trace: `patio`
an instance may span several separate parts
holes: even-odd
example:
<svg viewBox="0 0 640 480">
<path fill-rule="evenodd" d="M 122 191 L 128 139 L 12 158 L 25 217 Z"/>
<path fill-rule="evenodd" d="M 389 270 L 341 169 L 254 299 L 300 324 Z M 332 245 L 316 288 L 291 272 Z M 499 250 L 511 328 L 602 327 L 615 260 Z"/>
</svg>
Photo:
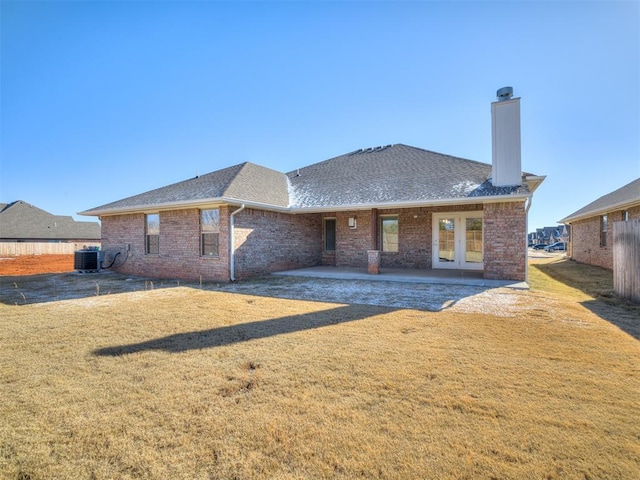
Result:
<svg viewBox="0 0 640 480">
<path fill-rule="evenodd" d="M 524 290 L 529 289 L 528 283 L 508 280 L 496 280 L 484 279 L 481 271 L 433 269 L 415 269 L 383 268 L 378 275 L 368 273 L 366 268 L 322 266 L 316 266 L 307 268 L 278 272 L 271 275 L 284 276 L 331 279 L 400 282 L 420 284 L 434 284 L 474 286 L 496 288 L 503 287 Z"/>
</svg>

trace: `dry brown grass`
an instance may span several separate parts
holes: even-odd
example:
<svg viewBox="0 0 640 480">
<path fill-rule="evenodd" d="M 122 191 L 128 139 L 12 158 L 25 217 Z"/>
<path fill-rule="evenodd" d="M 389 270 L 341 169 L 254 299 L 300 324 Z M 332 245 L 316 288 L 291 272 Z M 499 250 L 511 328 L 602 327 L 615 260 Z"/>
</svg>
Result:
<svg viewBox="0 0 640 480">
<path fill-rule="evenodd" d="M 558 282 L 536 266 L 531 266 L 532 291 L 518 296 L 519 302 L 530 302 L 521 314 L 510 317 L 443 311 L 396 310 L 362 305 L 342 305 L 251 296 L 180 287 L 19 306 L 0 306 L 0 479 L 224 479 L 409 478 L 627 479 L 640 477 L 640 394 L 639 381 L 640 349 L 638 340 L 583 305 L 595 300 L 579 289 Z"/>
</svg>

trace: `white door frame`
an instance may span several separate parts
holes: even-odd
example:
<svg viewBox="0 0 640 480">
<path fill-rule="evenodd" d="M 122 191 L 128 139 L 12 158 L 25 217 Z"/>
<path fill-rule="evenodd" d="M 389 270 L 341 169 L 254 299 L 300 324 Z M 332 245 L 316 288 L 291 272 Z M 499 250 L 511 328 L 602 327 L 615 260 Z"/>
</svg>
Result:
<svg viewBox="0 0 640 480">
<path fill-rule="evenodd" d="M 469 218 L 483 218 L 483 211 L 464 211 L 462 212 L 454 212 L 434 213 L 432 217 L 432 268 L 437 269 L 453 269 L 476 270 L 483 270 L 484 266 L 484 261 L 474 262 L 469 262 L 466 258 L 466 220 Z M 451 259 L 445 260 L 440 256 L 440 244 L 439 225 L 441 219 L 448 219 L 453 220 L 454 224 L 453 254 Z M 484 256 L 484 239 L 482 235 L 482 256 Z"/>
</svg>

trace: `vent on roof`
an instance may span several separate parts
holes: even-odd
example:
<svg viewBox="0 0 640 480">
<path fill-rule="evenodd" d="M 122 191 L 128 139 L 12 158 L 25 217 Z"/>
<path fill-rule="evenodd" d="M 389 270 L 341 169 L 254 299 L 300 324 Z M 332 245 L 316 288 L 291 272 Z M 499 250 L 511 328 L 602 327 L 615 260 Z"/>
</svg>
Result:
<svg viewBox="0 0 640 480">
<path fill-rule="evenodd" d="M 368 153 L 378 152 L 386 149 L 393 146 L 393 144 L 389 144 L 389 145 L 373 147 L 366 148 L 360 149 L 350 153 L 349 155 L 355 155 L 359 154 Z"/>
</svg>

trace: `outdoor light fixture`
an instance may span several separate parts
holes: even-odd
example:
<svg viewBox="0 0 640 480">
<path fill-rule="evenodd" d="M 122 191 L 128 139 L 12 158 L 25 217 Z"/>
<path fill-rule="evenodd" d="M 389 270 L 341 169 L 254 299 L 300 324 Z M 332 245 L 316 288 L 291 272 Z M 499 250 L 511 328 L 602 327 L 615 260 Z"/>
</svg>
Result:
<svg viewBox="0 0 640 480">
<path fill-rule="evenodd" d="M 355 229 L 357 225 L 355 217 L 349 217 L 348 222 L 348 224 L 349 228 L 354 229 Z"/>
</svg>

